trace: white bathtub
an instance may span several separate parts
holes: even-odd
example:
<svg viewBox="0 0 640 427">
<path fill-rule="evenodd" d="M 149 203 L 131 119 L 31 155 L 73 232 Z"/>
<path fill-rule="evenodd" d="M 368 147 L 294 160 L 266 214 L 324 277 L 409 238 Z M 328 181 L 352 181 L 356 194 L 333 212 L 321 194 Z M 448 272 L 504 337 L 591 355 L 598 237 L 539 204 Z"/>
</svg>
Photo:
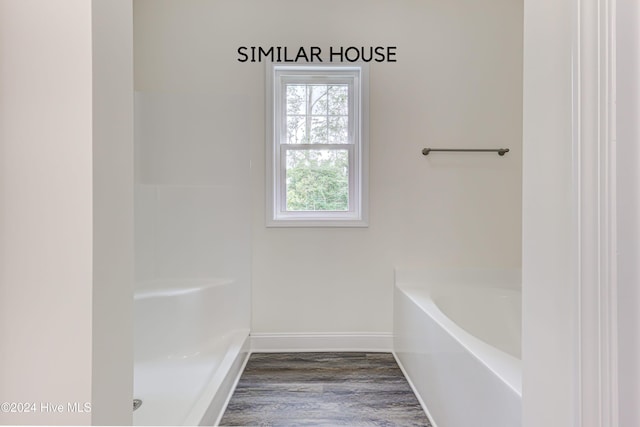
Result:
<svg viewBox="0 0 640 427">
<path fill-rule="evenodd" d="M 248 353 L 248 329 L 233 328 L 239 318 L 234 311 L 236 290 L 233 281 L 226 280 L 150 281 L 138 286 L 135 295 L 134 310 L 134 397 L 144 402 L 133 414 L 134 425 L 213 425 L 221 414 L 234 383 Z"/>
<path fill-rule="evenodd" d="M 394 295 L 394 351 L 398 361 L 435 425 L 443 427 L 516 427 L 521 425 L 521 312 L 520 271 L 397 271 Z"/>
</svg>

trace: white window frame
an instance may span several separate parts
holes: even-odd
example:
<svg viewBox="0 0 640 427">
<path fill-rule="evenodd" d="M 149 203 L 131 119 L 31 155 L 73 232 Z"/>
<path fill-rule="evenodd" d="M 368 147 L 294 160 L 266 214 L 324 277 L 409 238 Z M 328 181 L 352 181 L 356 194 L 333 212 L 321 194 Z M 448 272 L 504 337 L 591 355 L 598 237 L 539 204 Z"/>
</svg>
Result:
<svg viewBox="0 0 640 427">
<path fill-rule="evenodd" d="M 352 64 L 345 66 L 311 64 L 307 65 L 280 65 L 268 62 L 266 80 L 266 226 L 272 227 L 368 227 L 368 102 L 369 94 L 368 64 Z M 286 211 L 286 175 L 285 160 L 287 151 L 298 149 L 334 149 L 347 150 L 349 154 L 349 211 Z M 349 125 L 350 144 L 287 144 L 282 142 L 286 139 L 286 124 L 285 85 L 292 82 L 308 83 L 349 83 Z"/>
</svg>

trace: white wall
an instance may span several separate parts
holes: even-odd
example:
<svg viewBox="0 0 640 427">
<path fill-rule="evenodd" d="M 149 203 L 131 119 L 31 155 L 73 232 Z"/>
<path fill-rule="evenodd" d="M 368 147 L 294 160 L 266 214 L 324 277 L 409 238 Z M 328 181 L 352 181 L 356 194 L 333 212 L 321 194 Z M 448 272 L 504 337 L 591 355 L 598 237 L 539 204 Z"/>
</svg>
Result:
<svg viewBox="0 0 640 427">
<path fill-rule="evenodd" d="M 577 295 L 572 293 L 574 288 L 574 246 L 576 225 L 574 220 L 572 182 L 571 55 L 571 3 L 552 0 L 540 1 L 525 1 L 524 40 L 523 179 L 523 251 L 522 255 L 523 285 L 523 427 L 544 425 L 572 426 L 574 418 L 574 400 L 573 379 L 577 368 L 573 366 L 576 330 L 573 324 Z"/>
<path fill-rule="evenodd" d="M 2 145 L 0 230 L 2 249 L 0 273 L 2 295 L 0 301 L 2 347 L 0 369 L 0 400 L 20 402 L 85 402 L 91 400 L 91 324 L 92 242 L 92 94 L 91 3 L 80 0 L 59 3 L 30 0 L 11 1 L 3 0 L 0 4 L 0 34 L 3 44 L 0 83 Z M 90 424 L 89 414 L 66 414 L 54 415 L 39 412 L 31 415 L 0 413 L 2 424 Z"/>
<path fill-rule="evenodd" d="M 584 1 L 574 4 L 550 1 L 525 1 L 523 220 L 523 426 L 554 425 L 618 425 L 610 419 L 617 416 L 620 426 L 634 426 L 640 423 L 638 404 L 640 379 L 638 361 L 640 337 L 639 325 L 638 258 L 640 182 L 639 178 L 638 123 L 640 96 L 638 77 L 640 52 L 638 26 L 640 11 L 637 1 L 616 1 L 616 52 L 615 99 L 616 200 L 617 219 L 606 218 L 610 201 L 607 158 L 611 145 L 602 132 L 606 110 L 600 111 L 607 86 L 603 85 L 607 51 L 604 44 L 609 34 L 602 30 L 611 2 Z M 617 396 L 604 396 L 614 375 L 609 370 L 609 313 L 608 240 L 609 222 L 617 221 L 617 356 Z M 618 397 L 619 407 L 610 408 L 615 414 L 609 414 L 609 400 Z M 554 209 L 535 210 L 544 203 Z"/>
<path fill-rule="evenodd" d="M 107 6 L 105 1 L 66 0 L 54 2 L 39 0 L 0 0 L 0 178 L 0 400 L 4 402 L 36 402 L 37 413 L 25 414 L 0 413 L 1 424 L 127 424 L 131 422 L 131 353 L 130 296 L 132 243 L 123 236 L 130 233 L 132 218 L 130 194 L 131 150 L 131 91 L 127 87 L 127 72 L 131 81 L 131 61 L 127 57 L 127 3 L 123 0 Z M 67 402 L 93 402 L 96 414 L 68 412 Z M 40 403 L 63 404 L 64 413 L 49 413 L 41 409 Z M 114 25 L 124 32 L 119 38 L 104 37 Z M 92 16 L 99 9 L 100 13 L 110 10 L 108 16 Z M 118 402 L 126 402 L 125 410 Z"/>
<path fill-rule="evenodd" d="M 330 30 L 322 24 L 308 26 L 306 17 L 310 10 L 296 2 L 284 1 L 255 15 L 269 17 L 248 21 L 241 30 L 255 29 L 250 40 L 257 44 L 316 44 L 320 46 L 397 45 L 398 63 L 370 65 L 370 226 L 366 229 L 280 229 L 264 227 L 264 138 L 255 140 L 254 200 L 253 293 L 253 330 L 257 332 L 391 332 L 393 268 L 459 266 L 520 267 L 521 70 L 522 4 L 514 1 L 466 2 L 365 1 L 344 3 L 336 1 L 325 2 L 322 10 L 313 12 L 318 23 L 330 23 Z M 426 158 L 419 152 L 424 147 L 509 147 L 512 151 L 506 156 L 475 154 L 433 154 Z M 299 24 L 289 31 L 285 19 L 297 20 Z M 269 21 L 284 30 L 273 33 Z M 257 80 L 263 67 L 255 66 Z"/>
<path fill-rule="evenodd" d="M 619 373 L 619 384 L 620 426 L 624 427 L 640 425 L 640 408 L 637 403 L 640 392 L 640 292 L 637 285 L 640 281 L 640 176 L 638 171 L 640 163 L 640 30 L 638 26 L 640 19 L 640 6 L 636 0 L 617 0 L 617 151 L 618 181 L 617 186 L 618 208 L 618 275 Z"/>
<path fill-rule="evenodd" d="M 580 298 L 579 290 L 578 245 L 580 241 L 578 231 L 578 184 L 574 158 L 580 159 L 573 132 L 572 102 L 574 98 L 572 77 L 574 69 L 582 64 L 571 64 L 574 45 L 574 24 L 579 18 L 575 16 L 572 3 L 553 0 L 525 0 L 524 15 L 523 149 L 523 242 L 522 265 L 523 311 L 523 427 L 546 425 L 555 426 L 578 426 L 580 421 L 579 379 L 581 367 L 578 363 L 579 336 L 578 313 Z M 592 146 L 584 146 L 585 152 Z M 600 420 L 586 420 L 595 423 Z"/>
<path fill-rule="evenodd" d="M 391 332 L 393 266 L 489 266 L 520 267 L 522 4 L 511 0 L 430 2 L 378 0 L 304 2 L 289 0 L 269 1 L 206 1 L 136 0 L 136 90 L 210 94 L 227 102 L 230 98 L 243 102 L 241 110 L 232 107 L 224 117 L 251 139 L 253 205 L 252 332 Z M 397 45 L 398 63 L 371 65 L 370 152 L 370 227 L 365 229 L 282 229 L 265 227 L 264 157 L 265 153 L 264 64 L 238 63 L 236 49 L 240 46 L 266 46 L 328 46 Z M 424 147 L 509 147 L 512 151 L 503 158 L 493 154 L 434 154 L 425 159 L 419 152 Z"/>
<path fill-rule="evenodd" d="M 92 383 L 92 425 L 132 424 L 133 369 L 132 287 L 133 271 L 133 55 L 132 0 L 92 0 L 93 96 L 93 230 Z"/>
</svg>

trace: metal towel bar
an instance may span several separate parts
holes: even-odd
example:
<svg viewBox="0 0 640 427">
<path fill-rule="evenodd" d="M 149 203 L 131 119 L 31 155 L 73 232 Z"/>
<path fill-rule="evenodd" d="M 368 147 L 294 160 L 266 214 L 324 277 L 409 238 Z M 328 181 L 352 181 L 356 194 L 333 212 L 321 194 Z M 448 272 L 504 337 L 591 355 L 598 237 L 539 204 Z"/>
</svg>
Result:
<svg viewBox="0 0 640 427">
<path fill-rule="evenodd" d="M 421 153 L 425 156 L 432 152 L 496 152 L 500 156 L 504 156 L 504 154 L 510 151 L 508 148 L 488 149 L 454 149 L 432 148 L 424 148 Z"/>
</svg>

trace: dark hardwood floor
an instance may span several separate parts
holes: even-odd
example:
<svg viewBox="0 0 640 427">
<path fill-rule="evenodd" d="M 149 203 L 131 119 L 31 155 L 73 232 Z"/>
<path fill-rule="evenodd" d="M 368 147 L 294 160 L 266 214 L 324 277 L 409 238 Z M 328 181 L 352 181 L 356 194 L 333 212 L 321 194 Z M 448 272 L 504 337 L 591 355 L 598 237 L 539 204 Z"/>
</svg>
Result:
<svg viewBox="0 0 640 427">
<path fill-rule="evenodd" d="M 349 353 L 253 353 L 249 360 L 220 423 L 223 426 L 413 426 L 431 427 L 429 421 L 392 355 L 388 353 Z"/>
</svg>

